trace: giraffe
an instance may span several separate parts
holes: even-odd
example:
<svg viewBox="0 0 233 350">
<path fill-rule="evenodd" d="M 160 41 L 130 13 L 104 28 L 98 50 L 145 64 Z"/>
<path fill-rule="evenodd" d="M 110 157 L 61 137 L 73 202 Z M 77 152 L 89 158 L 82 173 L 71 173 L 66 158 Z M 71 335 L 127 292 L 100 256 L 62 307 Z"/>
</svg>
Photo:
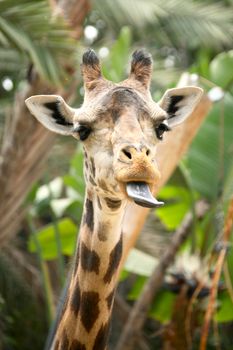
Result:
<svg viewBox="0 0 233 350">
<path fill-rule="evenodd" d="M 114 296 L 121 263 L 124 240 L 124 232 L 122 232 L 122 223 L 127 203 L 132 200 L 138 205 L 146 207 L 158 207 L 164 204 L 151 195 L 160 178 L 160 174 L 156 161 L 156 146 L 163 138 L 164 134 L 183 121 L 189 116 L 201 98 L 202 89 L 195 87 L 176 88 L 167 90 L 161 100 L 157 103 L 153 101 L 150 91 L 150 84 L 152 72 L 152 59 L 150 54 L 143 50 L 136 50 L 132 56 L 130 73 L 127 79 L 119 83 L 114 83 L 105 79 L 102 75 L 99 59 L 92 49 L 84 53 L 81 68 L 84 84 L 84 101 L 80 108 L 72 108 L 58 95 L 39 95 L 28 98 L 26 104 L 30 111 L 45 127 L 54 132 L 65 135 L 71 135 L 82 143 L 84 155 L 84 174 L 86 185 L 86 191 L 81 225 L 67 294 L 55 333 L 51 350 L 107 350 L 108 335 Z"/>
</svg>

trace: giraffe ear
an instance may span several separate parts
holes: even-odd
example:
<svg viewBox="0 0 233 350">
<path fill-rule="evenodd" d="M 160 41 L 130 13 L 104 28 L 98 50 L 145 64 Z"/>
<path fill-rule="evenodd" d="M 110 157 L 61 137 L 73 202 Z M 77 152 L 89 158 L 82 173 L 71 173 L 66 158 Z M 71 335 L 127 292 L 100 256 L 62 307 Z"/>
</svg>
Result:
<svg viewBox="0 0 233 350">
<path fill-rule="evenodd" d="M 190 86 L 191 87 L 177 88 L 167 90 L 162 98 L 158 103 L 161 108 L 167 112 L 168 116 L 168 125 L 171 127 L 175 126 L 183 122 L 192 112 L 197 105 L 200 100 L 203 93 L 202 89 L 198 87 L 194 87 Z"/>
<path fill-rule="evenodd" d="M 149 89 L 152 72 L 152 64 L 153 64 L 151 55 L 145 51 L 143 50 L 138 50 L 133 53 L 132 57 L 131 66 L 130 76 L 131 80 L 132 78 L 142 83 L 142 85 Z"/>
<path fill-rule="evenodd" d="M 89 89 L 93 89 L 95 87 L 96 81 L 102 78 L 100 65 L 99 60 L 94 50 L 90 49 L 83 54 L 81 69 L 85 86 Z"/>
<path fill-rule="evenodd" d="M 75 110 L 68 106 L 65 102 L 62 97 L 55 95 L 35 95 L 37 96 L 32 96 L 25 101 L 26 104 L 31 113 L 35 116 L 38 121 L 42 123 L 45 127 L 54 132 L 59 134 L 68 135 L 72 134 L 73 126 L 73 119 L 75 112 Z"/>
</svg>

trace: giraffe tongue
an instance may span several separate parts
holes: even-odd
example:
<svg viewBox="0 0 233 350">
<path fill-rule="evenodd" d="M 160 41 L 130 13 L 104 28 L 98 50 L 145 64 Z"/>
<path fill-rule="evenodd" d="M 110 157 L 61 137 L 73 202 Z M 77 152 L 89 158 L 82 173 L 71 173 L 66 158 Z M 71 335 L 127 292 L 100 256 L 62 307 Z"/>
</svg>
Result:
<svg viewBox="0 0 233 350">
<path fill-rule="evenodd" d="M 134 200 L 135 203 L 141 206 L 150 208 L 159 207 L 163 205 L 165 203 L 157 201 L 152 195 L 148 184 L 143 182 L 130 182 L 126 184 L 126 191 L 129 197 Z"/>
</svg>

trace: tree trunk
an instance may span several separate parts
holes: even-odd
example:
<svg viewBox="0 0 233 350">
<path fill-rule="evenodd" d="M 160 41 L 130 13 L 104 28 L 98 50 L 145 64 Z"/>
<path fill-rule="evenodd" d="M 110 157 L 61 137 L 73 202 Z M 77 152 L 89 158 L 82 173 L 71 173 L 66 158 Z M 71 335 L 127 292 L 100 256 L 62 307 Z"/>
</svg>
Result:
<svg viewBox="0 0 233 350">
<path fill-rule="evenodd" d="M 4 134 L 2 151 L 0 157 L 0 246 L 7 243 L 19 231 L 22 220 L 25 216 L 26 208 L 22 206 L 26 196 L 34 182 L 39 179 L 44 169 L 45 162 L 48 156 L 50 150 L 55 140 L 55 136 L 47 130 L 31 116 L 24 103 L 25 99 L 31 95 L 42 94 L 57 93 L 56 89 L 48 86 L 45 82 L 40 81 L 39 77 L 35 77 L 27 88 L 16 95 L 14 105 L 10 122 L 7 122 Z M 57 4 L 66 18 L 72 26 L 76 38 L 80 38 L 82 32 L 81 28 L 84 20 L 90 8 L 90 0 L 78 0 L 72 1 L 64 0 L 60 0 Z M 70 97 L 75 89 L 66 93 L 66 98 Z M 59 94 L 63 95 L 65 94 L 59 91 Z M 53 4 L 55 7 L 55 0 Z"/>
</svg>

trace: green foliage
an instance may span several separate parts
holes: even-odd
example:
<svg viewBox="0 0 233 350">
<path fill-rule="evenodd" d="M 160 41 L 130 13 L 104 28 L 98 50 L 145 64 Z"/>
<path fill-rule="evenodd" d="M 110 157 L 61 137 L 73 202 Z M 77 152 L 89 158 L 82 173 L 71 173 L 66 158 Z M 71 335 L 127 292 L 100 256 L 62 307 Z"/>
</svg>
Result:
<svg viewBox="0 0 233 350">
<path fill-rule="evenodd" d="M 233 128 L 232 118 L 233 98 L 229 93 L 226 93 L 224 101 L 214 105 L 208 117 L 204 122 L 189 150 L 186 159 L 186 163 L 192 175 L 192 181 L 195 190 L 203 196 L 211 200 L 214 200 L 218 194 L 219 190 L 222 190 L 222 175 L 227 176 L 228 172 L 232 166 Z"/>
<path fill-rule="evenodd" d="M 215 316 L 215 320 L 220 323 L 228 322 L 233 320 L 233 302 L 228 292 L 223 292 L 219 294 L 218 301 L 219 305 L 218 306 L 218 310 Z"/>
<path fill-rule="evenodd" d="M 0 76 L 2 71 L 10 73 L 12 75 L 19 74 L 19 70 L 26 69 L 29 63 L 32 62 L 41 77 L 55 85 L 61 85 L 66 75 L 62 67 L 62 63 L 69 58 L 69 62 L 72 63 L 72 57 L 74 53 L 75 44 L 70 35 L 70 31 L 64 23 L 61 18 L 51 19 L 51 11 L 48 2 L 43 0 L 21 0 L 19 5 L 17 1 L 2 0 L 0 3 L 0 53 L 6 52 L 2 55 L 0 54 Z M 9 54 L 9 61 L 4 59 L 7 53 Z"/>
<path fill-rule="evenodd" d="M 39 298 L 40 292 L 35 288 L 34 281 L 25 278 L 21 271 L 22 267 L 9 257 L 1 251 L 0 258 L 0 336 L 0 345 L 1 349 L 21 350 L 30 350 L 32 347 L 36 350 L 41 350 L 43 347 L 44 341 L 47 331 L 47 325 L 44 312 L 44 304 L 40 297 Z M 41 337 L 37 337 L 39 333 Z"/>
<path fill-rule="evenodd" d="M 157 320 L 162 323 L 166 323 L 170 321 L 173 311 L 173 307 L 176 297 L 175 295 L 168 291 L 160 291 L 156 296 L 156 297 L 151 307 L 149 315 Z"/>
<path fill-rule="evenodd" d="M 52 223 L 34 233 L 37 235 L 38 241 L 40 245 L 43 259 L 48 260 L 56 259 L 58 257 L 58 253 L 55 236 L 55 228 L 53 223 Z M 76 238 L 77 230 L 76 226 L 70 219 L 66 218 L 67 219 L 62 219 L 57 222 L 59 235 L 60 236 L 62 252 L 65 255 L 72 256 L 74 250 Z M 36 252 L 36 244 L 31 236 L 28 247 L 30 252 Z"/>
<path fill-rule="evenodd" d="M 179 186 L 166 185 L 160 190 L 159 196 L 165 201 L 166 205 L 162 208 L 156 209 L 156 215 L 163 223 L 168 230 L 175 230 L 180 224 L 184 216 L 190 209 L 192 202 L 192 196 L 187 188 Z"/>
<path fill-rule="evenodd" d="M 154 258 L 148 254 L 145 253 L 137 249 L 133 248 L 130 252 L 124 265 L 124 270 L 136 274 L 140 276 L 149 277 L 154 269 L 157 263 L 157 259 Z M 138 263 L 140 260 L 140 264 Z"/>
<path fill-rule="evenodd" d="M 217 85 L 223 87 L 221 88 L 226 89 L 233 84 L 233 50 L 227 52 L 223 52 L 216 56 L 212 61 L 210 65 L 210 77 L 213 82 Z"/>
<path fill-rule="evenodd" d="M 151 0 L 139 1 L 141 0 L 118 0 L 114 1 L 108 0 L 98 0 L 94 5 L 100 15 L 111 29 L 115 31 L 125 25 L 130 25 L 141 39 L 143 44 L 149 46 L 152 42 L 155 46 L 168 45 L 185 48 L 185 46 L 190 49 L 199 47 L 201 45 L 205 47 L 217 47 L 225 45 L 232 46 L 232 25 L 233 17 L 231 9 L 227 8 L 219 2 L 212 4 L 201 1 L 169 0 L 164 2 Z"/>
<path fill-rule="evenodd" d="M 102 68 L 103 73 L 106 78 L 115 82 L 121 81 L 125 76 L 125 68 L 128 62 L 129 57 L 131 49 L 131 32 L 129 27 L 123 27 L 120 32 L 119 36 L 112 47 L 109 55 L 107 61 L 103 63 Z"/>
</svg>

